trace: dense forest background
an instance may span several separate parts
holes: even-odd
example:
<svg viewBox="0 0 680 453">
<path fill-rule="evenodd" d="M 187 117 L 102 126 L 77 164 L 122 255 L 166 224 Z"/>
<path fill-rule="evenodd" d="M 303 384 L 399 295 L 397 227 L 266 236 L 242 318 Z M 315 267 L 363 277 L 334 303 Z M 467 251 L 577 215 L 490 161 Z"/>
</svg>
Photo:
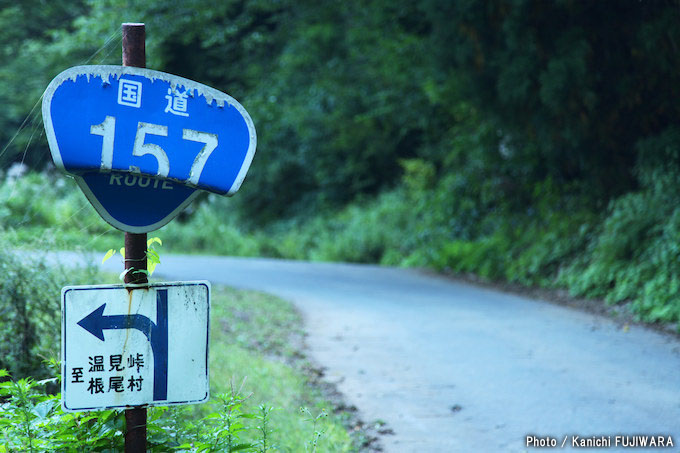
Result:
<svg viewBox="0 0 680 453">
<path fill-rule="evenodd" d="M 0 162 L 4 182 L 0 189 L 0 230 L 10 241 L 51 240 L 59 246 L 87 236 L 98 240 L 81 245 L 97 246 L 122 239 L 90 210 L 75 188 L 54 171 L 40 123 L 39 98 L 53 76 L 74 64 L 120 64 L 120 23 L 145 21 L 147 29 L 147 66 L 199 81 L 232 95 L 250 112 L 258 132 L 258 151 L 240 193 L 228 200 L 207 196 L 158 233 L 171 250 L 421 266 L 534 286 L 567 288 L 574 296 L 596 297 L 625 305 L 646 321 L 680 322 L 680 31 L 680 2 L 639 0 L 608 2 L 567 0 L 465 1 L 424 0 L 312 1 L 271 0 L 104 1 L 25 0 L 0 7 Z M 16 164 L 21 162 L 31 170 L 19 177 Z"/>
</svg>

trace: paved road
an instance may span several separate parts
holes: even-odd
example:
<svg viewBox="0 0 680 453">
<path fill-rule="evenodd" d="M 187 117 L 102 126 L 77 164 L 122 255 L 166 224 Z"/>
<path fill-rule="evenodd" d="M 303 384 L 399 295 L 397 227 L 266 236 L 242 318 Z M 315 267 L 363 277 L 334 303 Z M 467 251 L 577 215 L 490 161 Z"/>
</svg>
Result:
<svg viewBox="0 0 680 453">
<path fill-rule="evenodd" d="M 680 451 L 680 342 L 642 328 L 632 327 L 627 332 L 606 319 L 554 305 L 455 282 L 407 270 L 356 265 L 294 262 L 277 260 L 184 256 L 165 256 L 156 273 L 167 279 L 206 279 L 212 282 L 265 291 L 293 301 L 304 315 L 312 358 L 326 368 L 326 374 L 368 422 L 383 420 L 395 433 L 382 438 L 386 452 L 511 452 L 536 451 L 525 446 L 525 435 L 554 436 L 559 448 L 566 435 L 568 448 L 574 434 L 586 438 L 603 436 L 628 435 L 651 434 L 672 435 L 676 447 L 668 451 Z M 603 451 L 628 451 L 614 447 Z"/>
</svg>

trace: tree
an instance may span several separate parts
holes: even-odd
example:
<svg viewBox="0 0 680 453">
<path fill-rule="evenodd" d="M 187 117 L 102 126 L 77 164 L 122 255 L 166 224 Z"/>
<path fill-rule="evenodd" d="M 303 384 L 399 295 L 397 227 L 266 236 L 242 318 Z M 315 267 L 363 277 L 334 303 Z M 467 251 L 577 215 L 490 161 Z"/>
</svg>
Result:
<svg viewBox="0 0 680 453">
<path fill-rule="evenodd" d="M 633 170 L 636 159 L 636 143 L 643 138 L 661 134 L 677 120 L 680 108 L 680 74 L 677 56 L 680 32 L 674 25 L 680 18 L 678 1 L 585 2 L 568 0 L 545 1 L 537 0 L 477 2 L 473 1 L 446 2 L 431 0 L 424 7 L 433 25 L 432 40 L 440 68 L 465 82 L 467 98 L 494 122 L 502 138 L 506 153 L 513 164 L 524 167 L 525 178 L 536 181 L 549 176 L 558 181 L 586 181 L 590 189 L 605 196 L 620 193 L 634 186 Z"/>
<path fill-rule="evenodd" d="M 51 59 L 45 52 L 45 48 L 53 44 L 60 33 L 73 31 L 73 21 L 87 10 L 84 1 L 74 1 L 58 0 L 47 2 L 39 0 L 28 0 L 0 6 L 0 57 L 3 63 L 0 67 L 0 118 L 0 168 L 5 168 L 13 161 L 23 161 L 32 166 L 41 166 L 46 152 L 45 141 L 40 139 L 42 130 L 40 119 L 40 96 L 49 81 L 52 72 Z"/>
</svg>

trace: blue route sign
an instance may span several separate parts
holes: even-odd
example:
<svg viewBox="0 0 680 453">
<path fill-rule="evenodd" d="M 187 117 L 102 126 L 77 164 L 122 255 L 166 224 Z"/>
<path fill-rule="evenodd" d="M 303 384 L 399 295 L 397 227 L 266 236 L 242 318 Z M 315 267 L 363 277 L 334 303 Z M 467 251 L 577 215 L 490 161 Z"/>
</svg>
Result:
<svg viewBox="0 0 680 453">
<path fill-rule="evenodd" d="M 148 69 L 119 66 L 77 66 L 62 72 L 48 85 L 43 98 L 43 118 L 53 160 L 58 167 L 72 175 L 100 215 L 117 229 L 138 233 L 161 228 L 193 200 L 198 189 L 224 195 L 232 195 L 239 189 L 255 153 L 256 135 L 252 120 L 243 107 L 231 97 L 217 90 L 184 78 Z"/>
</svg>

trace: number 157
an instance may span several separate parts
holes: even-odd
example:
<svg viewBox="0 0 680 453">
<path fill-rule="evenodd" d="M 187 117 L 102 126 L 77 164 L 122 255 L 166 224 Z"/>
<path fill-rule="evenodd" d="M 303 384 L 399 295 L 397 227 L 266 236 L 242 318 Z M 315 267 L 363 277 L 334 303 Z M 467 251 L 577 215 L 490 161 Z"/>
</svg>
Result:
<svg viewBox="0 0 680 453">
<path fill-rule="evenodd" d="M 143 156 L 149 154 L 153 156 L 158 163 L 157 176 L 168 177 L 170 163 L 166 152 L 158 145 L 150 143 L 144 143 L 146 135 L 153 135 L 167 137 L 169 129 L 165 126 L 150 123 L 138 122 L 132 153 L 133 156 Z M 189 129 L 182 129 L 182 139 L 204 144 L 194 160 L 190 170 L 189 177 L 185 182 L 197 185 L 207 160 L 218 145 L 218 135 Z M 111 171 L 112 169 L 116 117 L 107 116 L 102 123 L 90 126 L 90 134 L 103 137 L 100 169 Z"/>
</svg>

